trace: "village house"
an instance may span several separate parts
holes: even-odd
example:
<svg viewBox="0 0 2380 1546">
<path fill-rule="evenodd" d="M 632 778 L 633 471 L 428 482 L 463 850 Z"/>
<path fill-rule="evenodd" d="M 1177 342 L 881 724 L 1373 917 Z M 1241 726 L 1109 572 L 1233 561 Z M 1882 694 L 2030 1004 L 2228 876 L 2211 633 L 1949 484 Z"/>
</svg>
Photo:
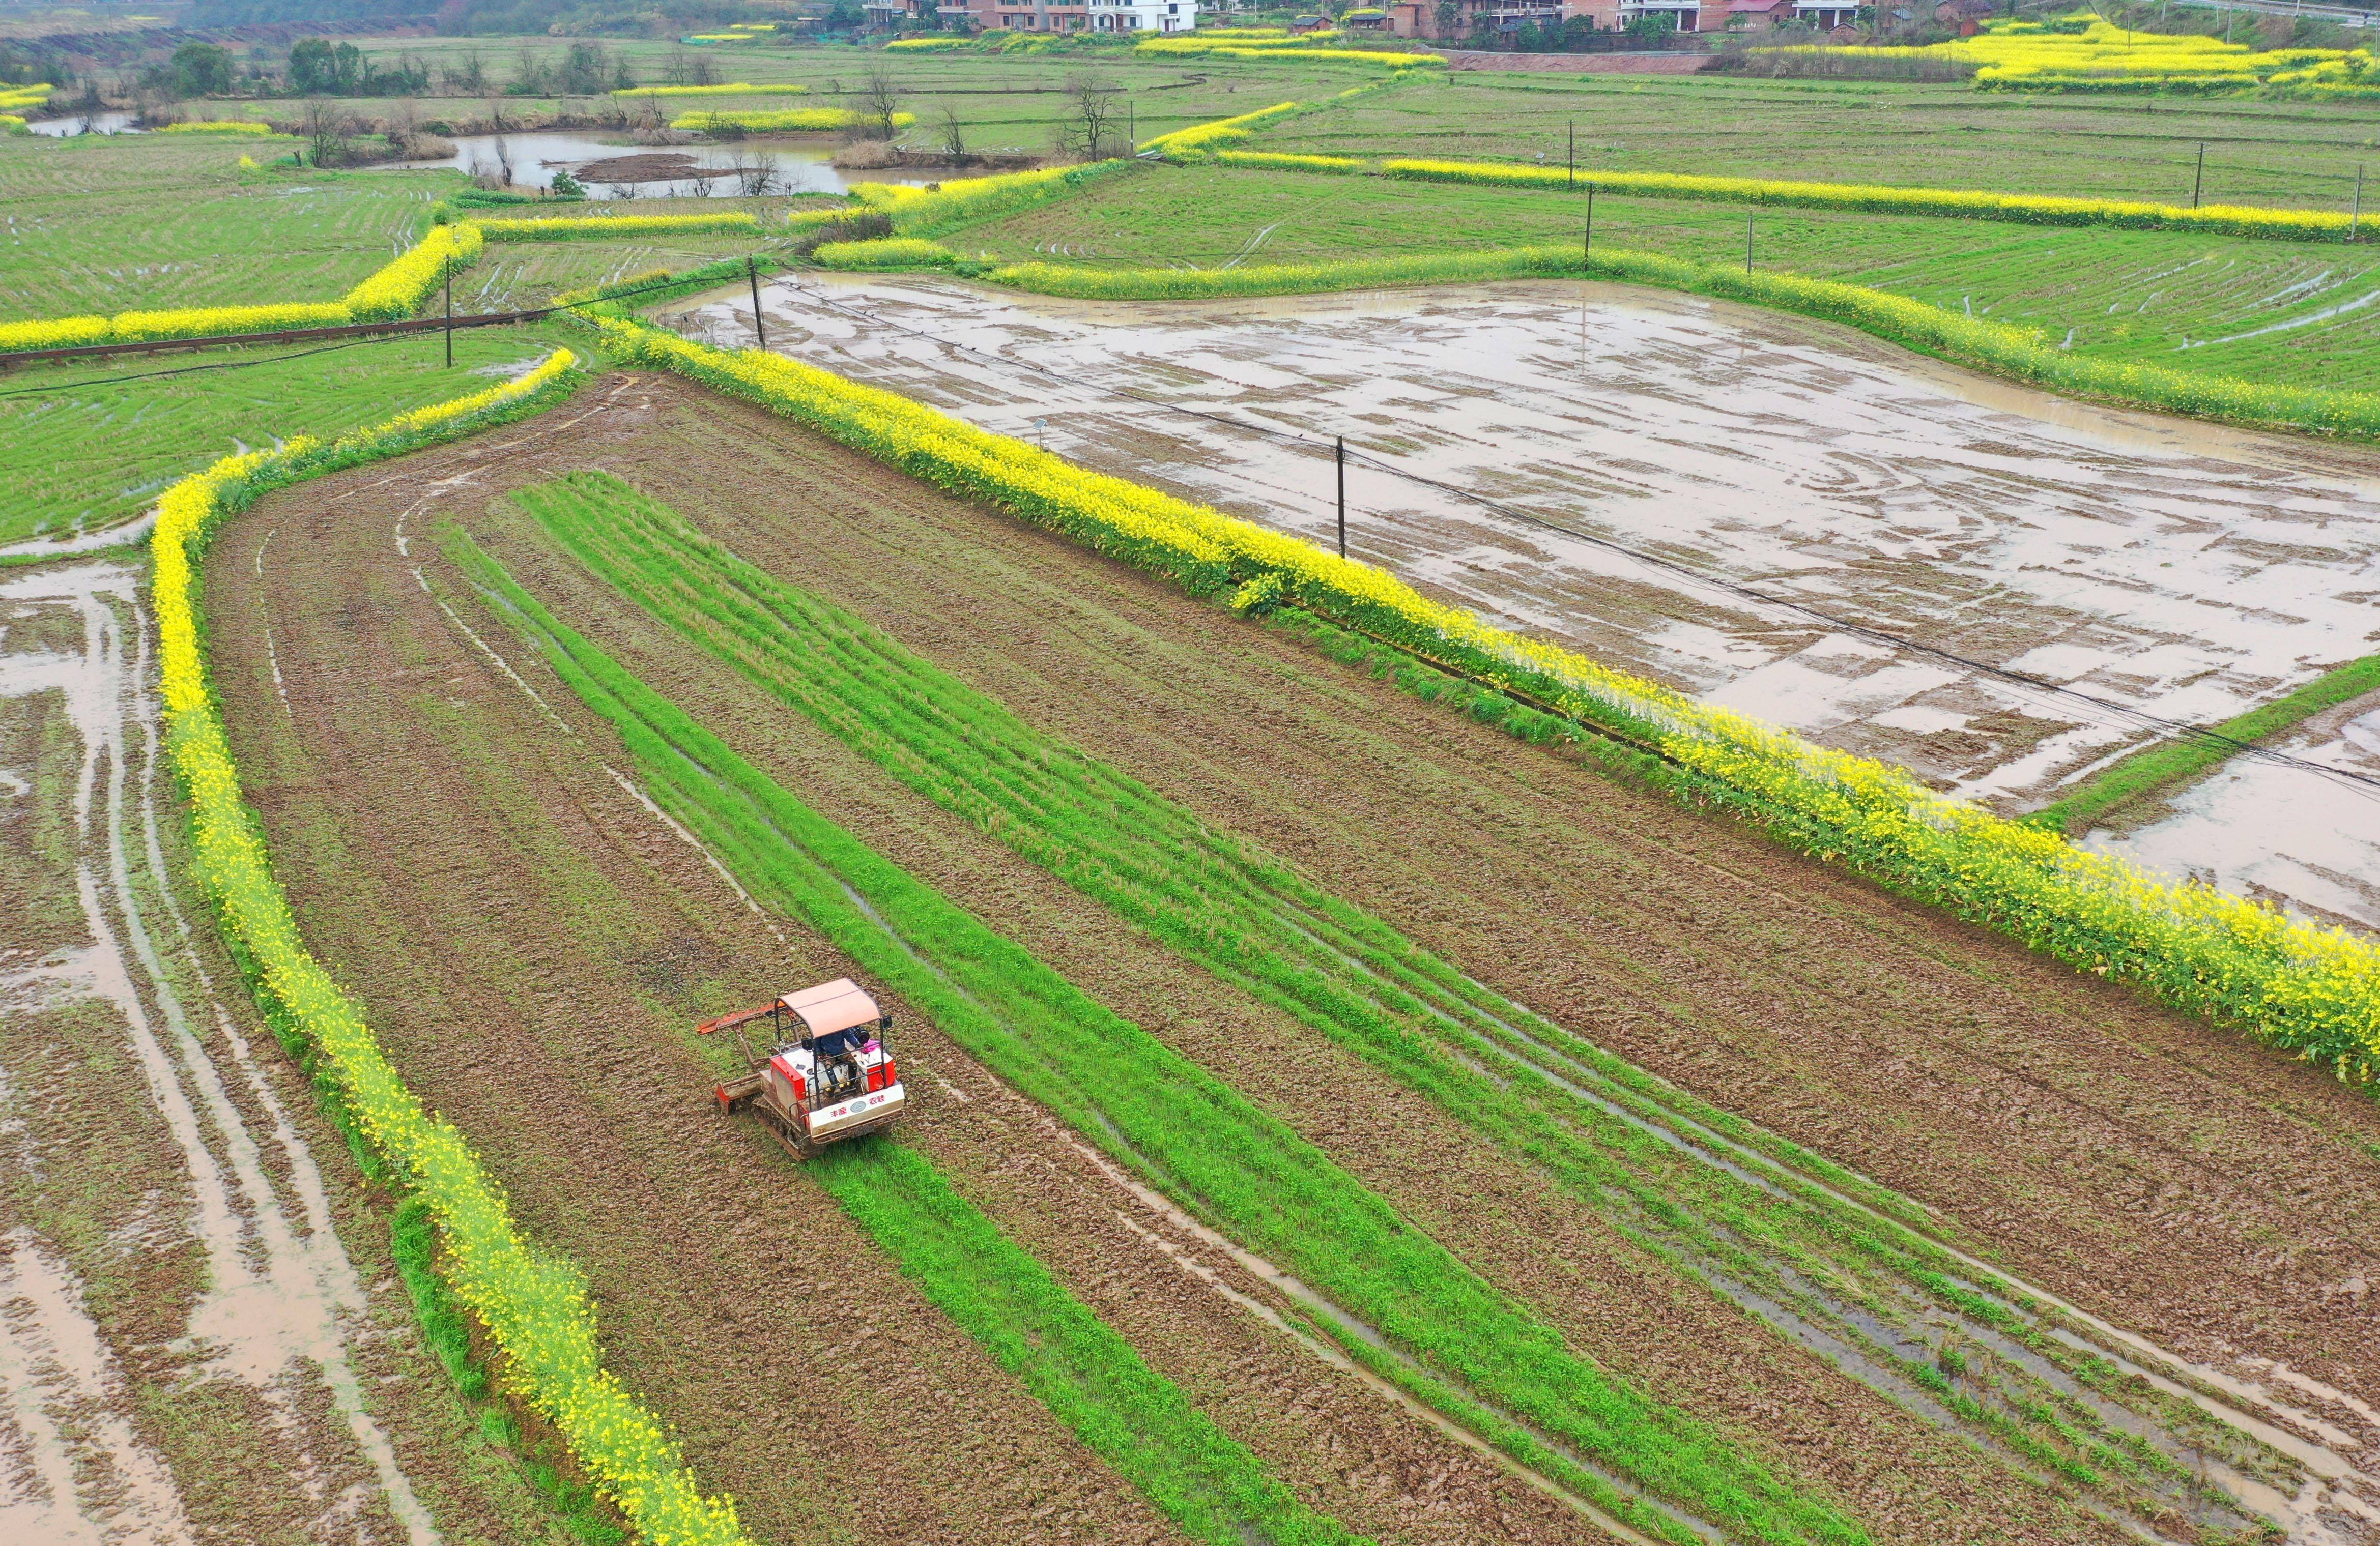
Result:
<svg viewBox="0 0 2380 1546">
<path fill-rule="evenodd" d="M 946 25 L 955 17 L 977 29 L 1062 32 L 1083 31 L 1131 31 L 1169 32 L 1190 31 L 1196 29 L 1199 0 L 943 0 L 939 11 Z M 917 4 L 917 0 L 880 0 L 889 8 Z M 879 0 L 869 0 L 871 20 L 877 14 Z"/>
</svg>

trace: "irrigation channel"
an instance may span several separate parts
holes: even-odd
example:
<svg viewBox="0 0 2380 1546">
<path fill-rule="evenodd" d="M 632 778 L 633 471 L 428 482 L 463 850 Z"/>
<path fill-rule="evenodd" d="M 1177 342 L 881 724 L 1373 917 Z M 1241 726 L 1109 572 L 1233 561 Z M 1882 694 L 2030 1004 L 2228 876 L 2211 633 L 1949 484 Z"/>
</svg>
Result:
<svg viewBox="0 0 2380 1546">
<path fill-rule="evenodd" d="M 764 292 L 771 347 L 1326 544 L 1334 538 L 1332 436 L 1347 436 L 1350 550 L 1481 613 L 1849 749 L 1885 757 L 2006 810 L 2031 809 L 2150 737 L 2135 708 L 2169 720 L 2216 724 L 2374 649 L 2370 578 L 2380 559 L 2380 454 L 2078 404 L 1923 359 L 1842 329 L 1732 305 L 1618 286 L 1560 283 L 1164 305 L 1063 301 L 981 289 L 934 277 L 809 275 L 783 279 Z M 2238 758 L 2135 827 L 2089 837 L 2155 868 L 2380 927 L 2380 791 L 2300 767 Z M 2314 719 L 2278 748 L 2314 764 L 2380 774 L 2380 713 L 2365 701 Z M 722 344 L 749 344 L 749 307 L 720 295 L 668 308 L 673 325 Z M 1994 672 L 2016 672 L 2073 692 L 2043 691 Z"/>
<path fill-rule="evenodd" d="M 171 880 L 164 851 L 179 818 L 164 803 L 152 627 L 138 571 L 111 558 L 20 570 L 0 581 L 0 872 L 13 900 L 0 940 L 0 1540 L 65 1543 L 346 1538 L 431 1546 L 441 1539 L 377 1409 L 392 1379 L 370 1294 L 336 1230 L 337 1210 L 307 1140 L 312 1093 L 235 1005 L 241 986 L 211 946 L 206 910 Z M 226 1469 L 263 1480 L 228 1490 Z"/>
</svg>

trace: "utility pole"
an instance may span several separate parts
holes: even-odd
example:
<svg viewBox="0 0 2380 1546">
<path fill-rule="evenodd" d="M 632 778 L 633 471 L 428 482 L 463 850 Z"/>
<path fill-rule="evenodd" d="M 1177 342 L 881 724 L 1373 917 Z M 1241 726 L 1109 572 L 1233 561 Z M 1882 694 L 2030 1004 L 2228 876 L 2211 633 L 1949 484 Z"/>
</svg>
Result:
<svg viewBox="0 0 2380 1546">
<path fill-rule="evenodd" d="M 2352 244 L 2357 238 L 2357 230 L 2360 221 L 2361 191 L 2363 180 L 2363 167 L 2360 163 L 2357 167 L 2355 189 L 2351 208 L 2349 241 Z"/>
<path fill-rule="evenodd" d="M 1575 122 L 1573 118 L 1569 125 L 1569 151 L 1568 155 L 1569 175 L 1569 191 L 1576 192 L 1575 143 Z"/>
<path fill-rule="evenodd" d="M 1127 131 L 1128 155 L 1137 156 L 1136 127 L 1136 103 L 1131 99 L 1127 97 L 1127 113 L 1128 127 Z"/>
<path fill-rule="evenodd" d="M 1748 211 L 1746 218 L 1745 274 L 1750 277 L 1754 271 L 1754 215 Z"/>
<path fill-rule="evenodd" d="M 1591 266 L 1591 248 L 1595 189 L 1591 183 L 1588 189 L 1585 234 L 1583 241 L 1583 266 Z"/>
<path fill-rule="evenodd" d="M 1345 451 L 1343 435 L 1336 438 L 1335 456 L 1337 477 L 1337 533 L 1339 556 L 1343 560 L 1347 555 L 1345 478 Z"/>
<path fill-rule="evenodd" d="M 757 262 L 753 258 L 747 257 L 747 278 L 750 284 L 759 349 L 765 352 L 767 348 L 764 324 L 757 282 Z"/>
<path fill-rule="evenodd" d="M 445 325 L 444 329 L 445 368 L 453 368 L 453 316 L 451 278 L 452 274 L 452 258 L 442 259 L 442 275 L 444 290 Z"/>
<path fill-rule="evenodd" d="M 2203 177 L 2205 151 L 2204 142 L 2199 142 L 2196 171 L 2194 177 L 2192 208 L 2194 210 L 2200 207 L 2200 199 L 2203 187 Z"/>
</svg>

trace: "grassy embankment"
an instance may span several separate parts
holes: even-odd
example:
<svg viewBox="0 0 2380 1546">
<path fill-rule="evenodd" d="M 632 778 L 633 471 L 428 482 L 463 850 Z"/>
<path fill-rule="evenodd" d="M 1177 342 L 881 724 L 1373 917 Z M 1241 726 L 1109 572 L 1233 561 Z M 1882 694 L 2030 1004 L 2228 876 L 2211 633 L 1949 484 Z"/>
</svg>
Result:
<svg viewBox="0 0 2380 1546">
<path fill-rule="evenodd" d="M 2236 743 L 2266 744 L 2315 714 L 2380 688 L 2380 656 L 2363 658 L 2334 670 L 2282 697 L 2209 729 L 2223 740 L 2202 739 L 2157 743 L 2127 756 L 2095 774 L 2034 817 L 2075 837 L 2108 816 L 2155 795 L 2171 795 L 2240 755 Z"/>
<path fill-rule="evenodd" d="M 1988 1402 L 1945 1391 L 1928 1366 L 1867 1335 L 1865 1323 L 1879 1319 L 1924 1343 L 1927 1316 L 1975 1320 L 1980 1342 L 2012 1335 L 2095 1387 L 2111 1385 L 2005 1305 L 2024 1297 L 1971 1274 L 1905 1226 L 1924 1217 L 1912 1205 L 1670 1091 L 1485 987 L 1371 917 L 1069 746 L 1036 733 L 1004 708 L 823 599 L 777 580 L 700 537 L 663 507 L 598 474 L 516 495 L 555 541 L 607 584 L 909 786 L 1151 934 L 1191 961 L 1353 1052 L 1572 1193 L 1658 1257 L 1777 1303 L 1946 1402 L 1982 1441 L 2153 1514 L 2189 1451 L 2133 1443 L 2010 1361 L 1979 1353 L 1968 1373 Z M 1771 1193 L 1648 1136 L 1611 1105 L 1673 1128 L 1729 1130 L 1760 1149 L 1781 1190 Z M 1863 1196 L 1865 1206 L 1848 1209 L 1796 1176 Z M 2152 1399 L 2139 1409 L 2152 1426 L 2176 1418 Z"/>
<path fill-rule="evenodd" d="M 1615 1380 L 1569 1350 L 1556 1333 L 1488 1286 L 1296 1135 L 820 816 L 492 571 L 478 572 L 570 687 L 616 728 L 652 798 L 707 845 L 755 896 L 804 920 L 932 1019 L 940 1029 L 1113 1157 L 1364 1319 L 1387 1338 L 1385 1347 L 1319 1314 L 1307 1327 L 1531 1466 L 1643 1528 L 1690 1546 L 1699 1538 L 1669 1513 L 1642 1504 L 1551 1446 L 1557 1443 L 1698 1515 L 1765 1541 L 1860 1540 L 1864 1532 L 1683 1416 Z"/>
</svg>

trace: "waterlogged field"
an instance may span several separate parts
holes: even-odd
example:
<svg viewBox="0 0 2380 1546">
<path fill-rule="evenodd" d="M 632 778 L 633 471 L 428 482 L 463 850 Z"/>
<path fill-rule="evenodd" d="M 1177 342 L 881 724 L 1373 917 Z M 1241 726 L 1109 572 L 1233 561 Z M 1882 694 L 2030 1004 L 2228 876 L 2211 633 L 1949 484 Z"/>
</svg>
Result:
<svg viewBox="0 0 2380 1546">
<path fill-rule="evenodd" d="M 113 555 L 0 574 L 0 886 L 12 900 L 0 932 L 0 1448 L 7 1465 L 0 1531 L 22 1542 L 230 1540 L 292 1545 L 334 1537 L 400 1543 L 562 1540 L 557 1519 L 519 1471 L 480 1434 L 480 1416 L 419 1333 L 405 1275 L 426 1265 L 393 1239 L 387 1197 L 358 1189 L 343 1139 L 248 1001 L 188 876 L 183 812 L 161 759 L 155 709 L 156 640 L 141 572 Z"/>
<path fill-rule="evenodd" d="M 769 293 L 774 346 L 1111 471 L 1169 487 L 1313 541 L 1334 540 L 1330 437 L 1345 433 L 1361 459 L 1348 472 L 1351 550 L 1470 610 L 2014 810 L 2033 809 L 2144 737 L 2133 708 L 2203 724 L 2223 721 L 2374 648 L 2364 596 L 2380 463 L 2361 453 L 2093 410 L 1911 359 L 1838 331 L 1727 306 L 1600 285 L 1512 284 L 1457 297 L 1427 292 L 1141 306 L 998 296 L 934 279 L 783 280 Z M 2159 835 L 2160 866 L 2380 925 L 2380 833 L 2355 787 L 2316 780 L 2253 839 L 2204 820 Z M 748 338 L 748 307 L 710 300 L 680 323 L 732 344 Z M 2087 698 L 1994 676 L 2001 669 Z M 1910 639 L 1917 653 L 1852 629 Z"/>
</svg>

